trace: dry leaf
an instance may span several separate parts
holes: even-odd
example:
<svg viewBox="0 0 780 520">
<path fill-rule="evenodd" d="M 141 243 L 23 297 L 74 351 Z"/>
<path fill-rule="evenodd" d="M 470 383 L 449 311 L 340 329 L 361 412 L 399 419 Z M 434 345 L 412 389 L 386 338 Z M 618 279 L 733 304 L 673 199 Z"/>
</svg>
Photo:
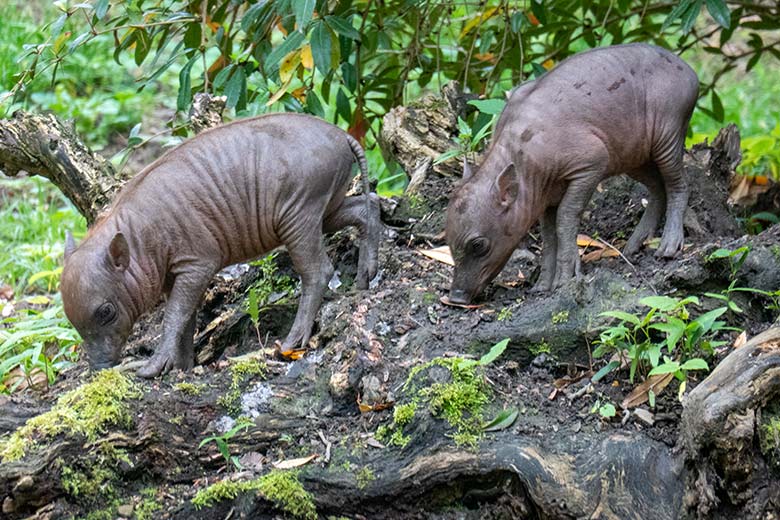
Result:
<svg viewBox="0 0 780 520">
<path fill-rule="evenodd" d="M 577 246 L 582 247 L 593 247 L 603 249 L 607 247 L 604 243 L 598 240 L 592 238 L 587 235 L 581 234 L 577 234 Z"/>
<path fill-rule="evenodd" d="M 455 266 L 450 250 L 448 246 L 443 246 L 432 249 L 424 250 L 417 250 L 417 252 L 423 255 L 433 259 L 451 266 Z"/>
<path fill-rule="evenodd" d="M 272 465 L 277 469 L 290 469 L 302 466 L 307 464 L 318 457 L 319 455 L 315 453 L 307 457 L 305 457 L 274 462 Z"/>
<path fill-rule="evenodd" d="M 0 300 L 10 300 L 13 298 L 14 292 L 12 287 L 8 285 L 0 285 Z"/>
<path fill-rule="evenodd" d="M 554 400 L 557 395 L 559 389 L 554 387 L 551 392 L 548 396 L 548 400 L 552 401 L 553 400 Z"/>
<path fill-rule="evenodd" d="M 593 371 L 587 370 L 578 373 L 573 376 L 567 375 L 553 381 L 553 384 L 556 389 L 562 390 L 570 385 L 579 381 L 586 377 L 590 377 L 593 375 Z"/>
<path fill-rule="evenodd" d="M 283 357 L 294 361 L 300 359 L 305 355 L 306 351 L 305 349 L 291 349 L 293 350 L 281 351 L 279 352 Z"/>
<path fill-rule="evenodd" d="M 310 70 L 313 68 L 313 57 L 311 48 L 310 44 L 306 44 L 301 50 L 301 63 L 305 69 Z"/>
<path fill-rule="evenodd" d="M 733 348 L 737 349 L 745 345 L 747 341 L 747 336 L 746 331 L 742 331 L 736 339 L 733 344 Z"/>
<path fill-rule="evenodd" d="M 634 408 L 648 401 L 648 391 L 652 390 L 657 397 L 671 381 L 674 376 L 673 372 L 665 374 L 660 374 L 652 376 L 647 379 L 633 390 L 630 395 L 625 398 L 621 404 L 622 409 Z"/>
<path fill-rule="evenodd" d="M 372 436 L 373 437 L 369 437 L 366 441 L 366 443 L 368 446 L 380 449 L 385 448 L 385 445 L 380 442 L 377 440 Z"/>
<path fill-rule="evenodd" d="M 621 254 L 615 249 L 609 248 L 604 249 L 598 249 L 590 252 L 581 256 L 581 261 L 586 263 L 602 259 L 602 258 L 617 257 Z"/>
</svg>

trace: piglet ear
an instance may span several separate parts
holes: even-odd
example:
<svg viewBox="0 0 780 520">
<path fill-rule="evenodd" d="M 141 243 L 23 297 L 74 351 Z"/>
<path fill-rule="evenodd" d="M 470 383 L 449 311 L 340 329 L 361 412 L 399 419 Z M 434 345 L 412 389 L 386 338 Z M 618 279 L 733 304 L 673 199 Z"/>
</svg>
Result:
<svg viewBox="0 0 780 520">
<path fill-rule="evenodd" d="M 499 175 L 495 182 L 494 191 L 498 203 L 502 208 L 507 209 L 516 201 L 519 191 L 519 183 L 515 169 L 514 164 L 510 162 Z"/>
<path fill-rule="evenodd" d="M 469 179 L 472 175 L 473 173 L 468 163 L 466 156 L 464 154 L 463 161 L 463 167 L 462 180 L 465 181 Z"/>
<path fill-rule="evenodd" d="M 114 236 L 109 246 L 108 255 L 108 260 L 112 266 L 121 271 L 126 270 L 129 265 L 130 257 L 130 253 L 128 244 L 123 234 L 120 232 Z"/>
<path fill-rule="evenodd" d="M 65 245 L 64 250 L 64 257 L 66 261 L 75 250 L 77 246 L 73 237 L 70 231 L 66 231 Z"/>
</svg>

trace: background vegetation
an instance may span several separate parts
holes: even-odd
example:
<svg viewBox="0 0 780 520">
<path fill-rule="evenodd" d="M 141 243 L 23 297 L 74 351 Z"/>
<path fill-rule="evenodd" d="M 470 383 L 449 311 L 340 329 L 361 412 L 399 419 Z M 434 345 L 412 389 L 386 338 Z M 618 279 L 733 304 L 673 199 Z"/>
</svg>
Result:
<svg viewBox="0 0 780 520">
<path fill-rule="evenodd" d="M 73 120 L 88 144 L 121 164 L 128 152 L 154 136 L 151 155 L 187 136 L 186 115 L 194 92 L 204 91 L 227 95 L 231 118 L 281 110 L 308 112 L 337 123 L 362 141 L 367 150 L 371 170 L 384 194 L 398 192 L 406 183 L 405 173 L 383 157 L 376 142 L 383 115 L 394 106 L 410 102 L 454 79 L 483 97 L 500 99 L 515 85 L 544 72 L 569 55 L 592 47 L 635 41 L 655 43 L 678 51 L 699 73 L 702 84 L 700 102 L 692 123 L 692 142 L 713 136 L 724 122 L 735 122 L 742 130 L 746 148 L 745 174 L 778 176 L 780 128 L 780 84 L 776 81 L 780 67 L 780 16 L 775 1 L 683 0 L 679 2 L 611 0 L 486 0 L 482 1 L 370 0 L 193 0 L 73 1 L 13 0 L 0 4 L 0 110 L 5 117 L 16 110 L 51 111 Z M 19 321 L 60 319 L 56 326 L 66 327 L 57 303 L 55 293 L 65 229 L 84 234 L 84 221 L 57 191 L 38 179 L 0 180 L 0 320 L 0 382 L 32 382 L 32 373 L 43 371 L 53 377 L 50 360 L 72 360 L 74 339 L 66 341 L 15 335 Z M 479 131 L 492 120 L 490 115 L 477 112 L 466 123 L 472 135 L 490 135 Z M 147 162 L 143 150 L 128 167 Z"/>
</svg>

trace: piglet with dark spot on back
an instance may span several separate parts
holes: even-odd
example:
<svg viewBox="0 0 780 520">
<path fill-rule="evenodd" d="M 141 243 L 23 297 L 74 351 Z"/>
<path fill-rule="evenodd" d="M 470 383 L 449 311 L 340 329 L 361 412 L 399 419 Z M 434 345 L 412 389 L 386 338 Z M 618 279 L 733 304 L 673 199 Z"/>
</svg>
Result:
<svg viewBox="0 0 780 520">
<path fill-rule="evenodd" d="M 682 167 L 685 135 L 698 93 L 698 75 L 677 56 L 661 48 L 644 44 L 627 44 L 590 50 L 570 57 L 542 77 L 519 86 L 512 93 L 496 125 L 494 137 L 480 167 L 474 174 L 464 163 L 463 181 L 450 200 L 445 234 L 456 266 L 448 300 L 459 305 L 469 303 L 496 277 L 533 224 L 540 220 L 543 243 L 540 274 L 533 291 L 545 292 L 561 286 L 574 276 L 577 258 L 576 233 L 581 214 L 597 185 L 607 177 L 624 173 L 645 184 L 650 192 L 648 206 L 623 251 L 627 255 L 635 253 L 647 238 L 652 236 L 664 215 L 665 224 L 657 256 L 672 257 L 683 248 L 683 220 L 688 194 Z"/>
</svg>

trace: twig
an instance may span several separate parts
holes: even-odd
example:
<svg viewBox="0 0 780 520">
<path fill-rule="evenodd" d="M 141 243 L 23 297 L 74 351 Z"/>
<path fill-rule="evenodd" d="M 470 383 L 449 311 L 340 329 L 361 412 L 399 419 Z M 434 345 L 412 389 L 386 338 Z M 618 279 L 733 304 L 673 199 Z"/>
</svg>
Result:
<svg viewBox="0 0 780 520">
<path fill-rule="evenodd" d="M 325 445 L 326 449 L 325 455 L 323 461 L 323 465 L 327 465 L 330 461 L 331 455 L 331 451 L 332 443 L 329 441 L 327 439 L 321 430 L 319 429 L 318 434 L 321 440 Z"/>
</svg>

